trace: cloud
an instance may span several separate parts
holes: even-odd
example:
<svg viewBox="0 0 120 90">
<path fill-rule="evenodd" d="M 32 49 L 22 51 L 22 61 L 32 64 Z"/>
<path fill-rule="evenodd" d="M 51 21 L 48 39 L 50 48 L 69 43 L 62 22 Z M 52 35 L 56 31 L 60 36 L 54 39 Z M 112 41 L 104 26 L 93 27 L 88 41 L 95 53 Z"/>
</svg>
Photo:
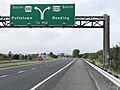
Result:
<svg viewBox="0 0 120 90">
<path fill-rule="evenodd" d="M 75 29 L 71 28 L 71 29 L 66 28 L 66 29 L 61 28 L 49 29 L 45 28 L 43 29 L 40 28 L 36 29 L 0 29 L 0 52 L 8 53 L 10 50 L 17 53 L 26 53 L 48 52 L 52 51 L 56 53 L 62 52 L 71 53 L 73 49 L 78 48 L 82 51 L 80 52 L 91 52 L 96 51 L 102 49 L 103 38 L 103 34 L 102 29 Z M 120 32 L 119 28 L 120 28 L 119 24 L 120 22 L 119 16 L 120 14 L 119 10 L 120 6 L 120 1 L 118 0 L 115 3 L 113 0 L 109 1 L 111 0 L 48 0 L 43 2 L 43 0 L 18 0 L 1 0 L 0 3 L 0 15 L 9 15 L 10 11 L 10 4 L 40 4 L 47 4 L 51 3 L 51 2 L 55 4 L 60 3 L 75 3 L 76 7 L 76 16 L 93 16 L 91 15 L 97 16 L 95 15 L 102 16 L 103 14 L 107 14 L 110 15 L 110 19 L 111 23 L 110 22 L 111 32 L 111 45 L 115 43 L 120 41 L 119 38 L 120 38 L 119 34 Z"/>
</svg>

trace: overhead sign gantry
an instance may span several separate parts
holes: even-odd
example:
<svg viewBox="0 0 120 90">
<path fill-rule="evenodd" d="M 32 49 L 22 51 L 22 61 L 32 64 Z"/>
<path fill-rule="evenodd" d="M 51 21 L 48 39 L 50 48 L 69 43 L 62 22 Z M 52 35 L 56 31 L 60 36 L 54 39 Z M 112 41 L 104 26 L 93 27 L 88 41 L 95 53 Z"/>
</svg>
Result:
<svg viewBox="0 0 120 90">
<path fill-rule="evenodd" d="M 105 14 L 102 16 L 74 16 L 75 12 L 75 5 L 73 4 L 50 4 L 52 5 L 46 4 L 40 5 L 36 4 L 38 5 L 11 5 L 11 16 L 0 16 L 0 28 L 103 28 L 103 57 L 104 69 L 108 69 L 109 65 L 109 58 L 110 40 L 110 16 L 106 14 Z M 20 10 L 15 8 L 18 8 L 18 7 L 14 7 L 17 6 L 22 6 L 20 7 L 21 8 Z M 29 19 L 26 18 L 29 17 Z M 20 14 L 17 14 L 18 13 Z M 58 13 L 60 14 L 57 14 Z"/>
</svg>

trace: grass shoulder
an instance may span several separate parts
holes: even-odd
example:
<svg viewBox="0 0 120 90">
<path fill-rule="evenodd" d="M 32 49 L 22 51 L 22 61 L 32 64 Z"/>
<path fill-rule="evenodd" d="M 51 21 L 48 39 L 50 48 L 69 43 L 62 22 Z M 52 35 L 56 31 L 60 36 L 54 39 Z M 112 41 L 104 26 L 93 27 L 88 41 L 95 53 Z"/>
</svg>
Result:
<svg viewBox="0 0 120 90">
<path fill-rule="evenodd" d="M 103 66 L 103 62 L 102 64 L 99 60 L 95 59 L 94 60 L 86 59 L 88 61 L 97 66 L 102 68 Z M 118 71 L 120 70 L 116 71 L 110 68 L 108 71 L 110 72 L 115 76 L 116 76 L 120 75 L 120 71 Z"/>
</svg>

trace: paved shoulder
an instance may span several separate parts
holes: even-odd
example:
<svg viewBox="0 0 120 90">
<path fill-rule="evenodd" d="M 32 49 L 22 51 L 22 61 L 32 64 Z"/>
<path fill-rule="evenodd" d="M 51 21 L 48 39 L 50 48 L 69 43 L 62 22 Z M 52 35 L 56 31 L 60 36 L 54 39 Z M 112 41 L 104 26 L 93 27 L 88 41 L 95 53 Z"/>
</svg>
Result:
<svg viewBox="0 0 120 90">
<path fill-rule="evenodd" d="M 97 89 L 94 83 L 88 73 L 84 66 L 83 61 L 79 59 L 80 60 L 77 60 L 71 68 L 65 73 L 63 77 L 53 89 L 54 90 L 97 90 Z"/>
</svg>

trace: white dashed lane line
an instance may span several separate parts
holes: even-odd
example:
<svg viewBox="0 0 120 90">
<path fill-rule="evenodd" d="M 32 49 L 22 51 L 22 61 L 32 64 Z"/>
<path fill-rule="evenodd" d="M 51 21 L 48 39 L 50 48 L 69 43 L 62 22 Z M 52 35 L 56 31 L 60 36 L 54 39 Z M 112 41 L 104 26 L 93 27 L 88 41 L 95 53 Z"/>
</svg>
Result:
<svg viewBox="0 0 120 90">
<path fill-rule="evenodd" d="M 0 78 L 4 78 L 8 76 L 9 75 L 4 75 L 0 76 Z"/>
<path fill-rule="evenodd" d="M 25 72 L 25 70 L 21 71 L 18 72 L 19 74 Z"/>
<path fill-rule="evenodd" d="M 31 70 L 35 70 L 37 68 L 31 68 Z"/>
<path fill-rule="evenodd" d="M 26 72 L 26 70 L 22 70 L 17 72 L 18 74 Z M 0 78 L 4 78 L 9 76 L 7 75 L 4 75 L 0 76 Z M 55 64 L 56 63 L 52 63 L 44 65 L 47 67 L 47 66 Z M 31 68 L 31 70 L 35 70 L 37 68 L 32 67 L 34 68 Z M 40 66 L 41 69 L 43 66 Z"/>
<path fill-rule="evenodd" d="M 42 67 L 44 66 L 40 66 L 40 68 Z"/>
<path fill-rule="evenodd" d="M 23 71 L 18 71 L 19 74 L 22 73 L 26 72 L 26 70 L 21 70 Z M 4 75 L 0 76 L 0 78 L 4 78 L 9 76 L 7 75 Z M 55 64 L 56 63 L 51 63 L 48 65 L 49 64 L 44 65 L 47 67 L 47 66 Z M 31 70 L 35 70 L 37 68 L 32 67 L 34 68 L 31 68 Z M 40 66 L 41 69 L 43 66 Z"/>
</svg>

